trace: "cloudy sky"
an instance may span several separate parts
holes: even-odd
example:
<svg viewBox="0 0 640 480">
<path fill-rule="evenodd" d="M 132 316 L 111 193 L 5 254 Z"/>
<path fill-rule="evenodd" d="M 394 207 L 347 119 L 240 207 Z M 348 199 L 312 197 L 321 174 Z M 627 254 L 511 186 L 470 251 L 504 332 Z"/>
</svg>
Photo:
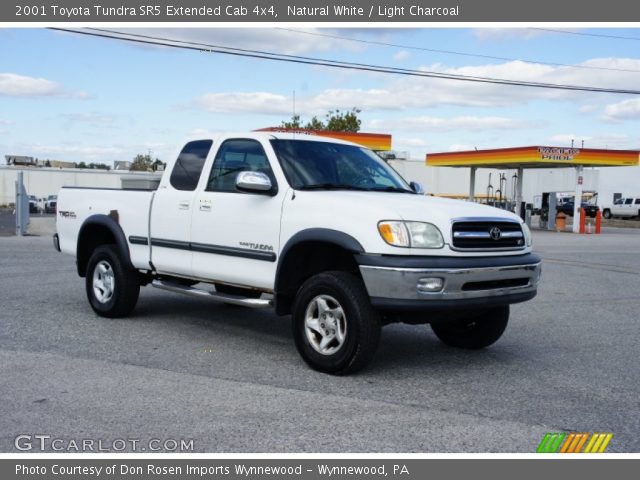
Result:
<svg viewBox="0 0 640 480">
<path fill-rule="evenodd" d="M 0 163 L 6 153 L 72 161 L 112 162 L 150 151 L 165 161 L 185 137 L 212 131 L 244 131 L 278 124 L 292 115 L 294 90 L 296 111 L 305 119 L 336 109 L 361 108 L 362 131 L 392 133 L 394 149 L 410 151 L 415 160 L 428 152 L 529 145 L 569 145 L 572 138 L 588 147 L 640 149 L 640 96 L 548 90 L 352 71 L 142 45 L 42 29 L 1 29 L 0 34 Z M 566 33 L 534 29 L 301 29 L 250 29 L 172 29 L 126 30 L 133 33 L 233 47 L 354 62 L 492 78 L 640 90 L 640 29 L 582 29 Z"/>
</svg>

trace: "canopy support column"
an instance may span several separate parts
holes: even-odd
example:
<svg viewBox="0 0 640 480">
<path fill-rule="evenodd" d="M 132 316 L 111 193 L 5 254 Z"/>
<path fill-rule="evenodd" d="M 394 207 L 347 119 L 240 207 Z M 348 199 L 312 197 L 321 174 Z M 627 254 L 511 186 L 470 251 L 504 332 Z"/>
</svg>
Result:
<svg viewBox="0 0 640 480">
<path fill-rule="evenodd" d="M 580 213 L 582 201 L 583 185 L 583 166 L 579 164 L 576 168 L 576 180 L 575 191 L 574 204 L 573 227 L 573 233 L 579 233 L 580 229 Z"/>
<path fill-rule="evenodd" d="M 518 167 L 517 172 L 516 195 L 516 208 L 515 213 L 518 214 L 524 221 L 525 211 L 522 205 L 523 201 L 523 177 L 524 167 Z"/>
<path fill-rule="evenodd" d="M 469 196 L 469 201 L 474 201 L 475 199 L 475 183 L 476 173 L 477 167 L 470 167 L 470 175 Z"/>
</svg>

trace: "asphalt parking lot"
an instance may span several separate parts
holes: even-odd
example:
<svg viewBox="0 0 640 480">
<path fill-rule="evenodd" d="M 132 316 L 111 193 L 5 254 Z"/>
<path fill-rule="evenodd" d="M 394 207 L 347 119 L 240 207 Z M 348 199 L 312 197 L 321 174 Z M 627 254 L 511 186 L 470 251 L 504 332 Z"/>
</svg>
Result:
<svg viewBox="0 0 640 480">
<path fill-rule="evenodd" d="M 73 258 L 53 251 L 50 237 L 0 237 L 0 452 L 15 452 L 14 439 L 19 434 L 43 434 L 65 439 L 193 439 L 196 452 L 534 452 L 544 434 L 552 431 L 613 432 L 608 452 L 640 452 L 640 343 L 638 333 L 640 302 L 640 229 L 607 229 L 602 236 L 581 236 L 540 231 L 534 234 L 536 251 L 544 258 L 542 285 L 537 299 L 512 307 L 511 323 L 501 341 L 485 351 L 462 351 L 442 346 L 427 326 L 394 325 L 385 327 L 378 355 L 368 369 L 351 377 L 334 377 L 310 371 L 299 358 L 290 335 L 290 318 L 176 295 L 145 287 L 132 318 L 112 321 L 95 316 L 86 302 L 83 281 L 75 273 Z"/>
</svg>

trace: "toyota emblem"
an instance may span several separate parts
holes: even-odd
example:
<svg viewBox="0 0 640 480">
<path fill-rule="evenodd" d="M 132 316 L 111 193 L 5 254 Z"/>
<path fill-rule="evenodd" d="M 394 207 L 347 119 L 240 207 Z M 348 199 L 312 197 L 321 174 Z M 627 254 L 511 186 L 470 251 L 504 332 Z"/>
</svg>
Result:
<svg viewBox="0 0 640 480">
<path fill-rule="evenodd" d="M 496 241 L 500 239 L 502 235 L 502 233 L 499 227 L 496 226 L 496 227 L 491 228 L 490 232 L 489 233 L 491 238 Z"/>
</svg>

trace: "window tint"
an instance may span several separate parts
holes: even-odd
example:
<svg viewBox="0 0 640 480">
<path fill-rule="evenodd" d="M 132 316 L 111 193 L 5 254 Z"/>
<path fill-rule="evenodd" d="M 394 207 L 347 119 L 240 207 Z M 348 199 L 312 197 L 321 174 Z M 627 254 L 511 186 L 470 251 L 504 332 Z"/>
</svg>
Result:
<svg viewBox="0 0 640 480">
<path fill-rule="evenodd" d="M 170 182 L 173 187 L 178 190 L 191 191 L 195 190 L 207 156 L 211 148 L 213 142 L 210 140 L 200 140 L 187 143 L 180 153 L 171 173 Z"/>
<path fill-rule="evenodd" d="M 629 205 L 632 204 L 633 200 L 632 198 L 627 198 L 629 199 L 625 199 L 625 205 Z"/>
<path fill-rule="evenodd" d="M 276 185 L 275 178 L 266 155 L 262 146 L 258 141 L 249 139 L 235 139 L 225 141 L 218 150 L 209 178 L 206 189 L 208 191 L 237 192 L 235 185 L 237 174 L 243 171 L 252 171 L 263 172 L 270 178 L 272 185 Z"/>
<path fill-rule="evenodd" d="M 635 204 L 637 205 L 640 204 L 640 198 L 636 198 L 635 200 Z"/>
<path fill-rule="evenodd" d="M 272 145 L 287 178 L 292 187 L 296 189 L 313 188 L 339 188 L 359 190 L 388 190 L 409 191 L 409 187 L 403 179 L 372 151 L 358 146 L 320 141 L 290 140 L 271 140 Z"/>
</svg>

